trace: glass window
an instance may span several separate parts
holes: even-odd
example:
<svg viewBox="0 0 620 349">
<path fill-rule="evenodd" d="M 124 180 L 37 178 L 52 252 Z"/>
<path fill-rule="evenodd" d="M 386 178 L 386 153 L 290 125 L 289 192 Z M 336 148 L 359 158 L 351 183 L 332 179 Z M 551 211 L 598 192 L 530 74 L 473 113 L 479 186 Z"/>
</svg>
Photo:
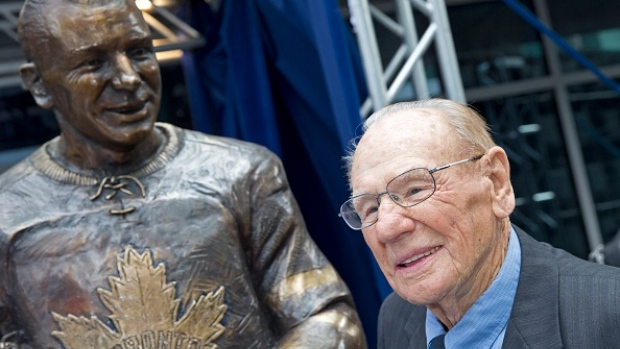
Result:
<svg viewBox="0 0 620 349">
<path fill-rule="evenodd" d="M 620 171 L 620 108 L 620 94 L 597 83 L 574 86 L 569 88 L 571 102 L 578 131 L 588 175 L 604 241 L 609 241 L 620 228 L 620 182 L 618 178 Z"/>
<path fill-rule="evenodd" d="M 554 28 L 569 44 L 597 66 L 602 66 L 614 64 L 620 64 L 620 2 L 616 0 L 592 0 L 588 1 L 578 0 L 548 0 L 547 3 Z M 576 60 L 562 51 L 560 55 L 563 69 L 567 72 L 584 69 Z"/>
<path fill-rule="evenodd" d="M 29 92 L 24 90 L 20 87 L 8 87 L 0 90 L 0 140 L 0 151 L 38 145 L 50 139 L 59 134 L 59 130 L 53 112 L 38 107 Z"/>
<path fill-rule="evenodd" d="M 552 91 L 518 96 L 473 104 L 487 120 L 491 126 L 496 143 L 506 149 L 511 165 L 511 177 L 517 203 L 515 211 L 511 217 L 511 221 L 538 240 L 548 242 L 557 247 L 562 248 L 582 258 L 588 258 L 589 248 L 572 179 L 570 168 L 564 146 L 564 142 Z"/>
<path fill-rule="evenodd" d="M 530 26 L 507 6 L 500 1 L 488 2 L 452 6 L 448 7 L 449 18 L 462 76 L 464 88 L 489 86 L 514 81 L 547 75 L 547 70 L 539 35 L 536 30 Z M 530 5 L 531 1 L 524 1 L 525 6 Z"/>
</svg>

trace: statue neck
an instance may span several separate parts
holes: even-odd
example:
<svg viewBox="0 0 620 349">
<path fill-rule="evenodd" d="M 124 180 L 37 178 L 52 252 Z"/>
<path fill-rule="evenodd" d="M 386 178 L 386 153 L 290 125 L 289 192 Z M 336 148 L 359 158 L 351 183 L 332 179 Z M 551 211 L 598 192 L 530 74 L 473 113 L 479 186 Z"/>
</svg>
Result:
<svg viewBox="0 0 620 349">
<path fill-rule="evenodd" d="M 82 185 L 96 185 L 105 177 L 111 176 L 128 175 L 139 177 L 150 174 L 161 168 L 171 160 L 178 152 L 181 145 L 179 132 L 174 126 L 163 124 L 157 124 L 156 129 L 158 140 L 157 147 L 152 147 L 149 155 L 145 156 L 140 153 L 129 152 L 131 157 L 142 156 L 138 161 L 133 158 L 128 159 L 124 156 L 117 156 L 106 154 L 99 154 L 95 161 L 80 162 L 80 156 L 67 157 L 63 151 L 62 138 L 58 137 L 48 142 L 33 154 L 32 162 L 36 169 L 51 178 L 61 182 Z"/>
</svg>

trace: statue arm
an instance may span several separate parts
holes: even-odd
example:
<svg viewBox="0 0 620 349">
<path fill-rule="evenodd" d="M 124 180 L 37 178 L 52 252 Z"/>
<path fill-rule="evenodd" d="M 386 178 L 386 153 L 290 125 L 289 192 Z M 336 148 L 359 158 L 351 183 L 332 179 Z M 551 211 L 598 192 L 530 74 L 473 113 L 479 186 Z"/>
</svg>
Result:
<svg viewBox="0 0 620 349">
<path fill-rule="evenodd" d="M 0 344 L 3 343 L 5 337 L 10 330 L 10 315 L 7 303 L 7 259 L 8 241 L 6 234 L 0 230 Z"/>
<path fill-rule="evenodd" d="M 17 343 L 21 341 L 21 334 L 14 322 L 10 305 L 8 290 L 9 286 L 7 281 L 8 279 L 8 264 L 7 260 L 8 242 L 7 235 L 0 230 L 0 348 L 6 346 L 10 348 L 13 345 L 17 345 Z"/>
<path fill-rule="evenodd" d="M 352 306 L 346 302 L 340 302 L 311 316 L 294 327 L 289 329 L 281 339 L 278 348 L 352 348 L 367 349 L 366 343 L 360 322 L 356 312 Z"/>
<path fill-rule="evenodd" d="M 256 179 L 253 190 L 251 226 L 248 241 L 254 276 L 254 281 L 273 321 L 274 331 L 280 335 L 279 348 L 367 348 L 361 324 L 349 290 L 336 271 L 319 249 L 309 235 L 297 204 L 290 189 L 283 169 L 279 159 L 270 154 L 252 176 Z"/>
</svg>

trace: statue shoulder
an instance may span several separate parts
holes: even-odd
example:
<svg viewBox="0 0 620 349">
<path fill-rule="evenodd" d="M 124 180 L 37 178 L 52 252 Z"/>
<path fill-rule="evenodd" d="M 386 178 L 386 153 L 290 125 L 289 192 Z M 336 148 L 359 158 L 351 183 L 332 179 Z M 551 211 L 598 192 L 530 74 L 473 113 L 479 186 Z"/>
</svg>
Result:
<svg viewBox="0 0 620 349">
<path fill-rule="evenodd" d="M 205 147 L 209 152 L 217 154 L 225 154 L 240 159 L 246 158 L 250 160 L 255 160 L 262 161 L 266 159 L 273 159 L 278 157 L 265 146 L 247 141 L 224 136 L 211 135 L 196 131 L 184 129 L 185 136 L 184 138 L 186 143 L 191 145 L 192 143 L 200 147 Z"/>
<path fill-rule="evenodd" d="M 32 162 L 33 154 L 27 157 L 0 174 L 0 196 L 4 191 L 8 190 L 16 184 L 26 178 L 30 175 L 35 171 L 34 167 L 32 166 Z M 44 151 L 41 147 L 34 152 Z"/>
</svg>

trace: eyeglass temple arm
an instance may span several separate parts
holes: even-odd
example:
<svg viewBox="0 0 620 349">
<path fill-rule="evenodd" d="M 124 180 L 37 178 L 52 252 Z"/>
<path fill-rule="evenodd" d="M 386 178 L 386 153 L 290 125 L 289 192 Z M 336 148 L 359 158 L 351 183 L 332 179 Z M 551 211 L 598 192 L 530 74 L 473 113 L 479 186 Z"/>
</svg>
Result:
<svg viewBox="0 0 620 349">
<path fill-rule="evenodd" d="M 453 166 L 467 162 L 472 161 L 474 161 L 480 159 L 485 154 L 480 154 L 473 157 L 461 160 L 451 163 L 438 167 L 432 170 L 432 172 L 436 172 Z"/>
</svg>

